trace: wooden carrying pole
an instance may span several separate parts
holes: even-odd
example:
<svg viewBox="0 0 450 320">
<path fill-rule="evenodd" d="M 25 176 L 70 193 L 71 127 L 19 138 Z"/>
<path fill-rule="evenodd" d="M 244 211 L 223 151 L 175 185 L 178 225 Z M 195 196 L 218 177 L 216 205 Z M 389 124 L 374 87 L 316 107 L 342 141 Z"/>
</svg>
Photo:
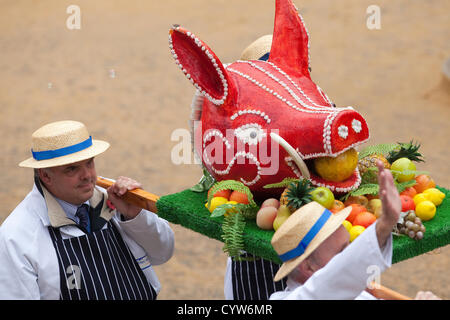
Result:
<svg viewBox="0 0 450 320">
<path fill-rule="evenodd" d="M 125 193 L 122 197 L 123 200 L 131 204 L 135 205 L 139 207 L 156 213 L 157 211 L 156 203 L 159 198 L 159 196 L 153 194 L 146 191 L 142 189 L 135 189 Z M 97 185 L 101 187 L 106 189 L 113 185 L 114 181 L 109 180 L 102 177 L 97 177 Z"/>
<path fill-rule="evenodd" d="M 160 197 L 141 189 L 135 189 L 130 191 L 129 191 L 123 195 L 122 199 L 129 203 L 150 211 L 157 213 L 156 203 Z M 380 285 L 373 284 L 371 289 L 368 288 L 365 290 L 374 296 L 379 299 L 390 300 L 412 300 L 410 298 L 390 289 Z M 97 185 L 106 189 L 113 185 L 114 181 L 100 177 L 97 177 Z"/>
<path fill-rule="evenodd" d="M 395 291 L 383 286 L 378 284 L 372 283 L 372 289 L 366 288 L 366 291 L 373 295 L 374 296 L 379 299 L 390 300 L 412 300 L 411 298 L 401 294 Z"/>
</svg>

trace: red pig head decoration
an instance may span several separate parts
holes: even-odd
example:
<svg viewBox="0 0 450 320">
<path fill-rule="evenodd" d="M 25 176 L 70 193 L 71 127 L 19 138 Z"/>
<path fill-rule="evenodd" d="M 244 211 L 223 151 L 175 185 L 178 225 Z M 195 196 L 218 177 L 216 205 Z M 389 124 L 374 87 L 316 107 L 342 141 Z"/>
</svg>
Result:
<svg viewBox="0 0 450 320">
<path fill-rule="evenodd" d="M 309 36 L 302 19 L 291 0 L 277 0 L 272 44 L 268 61 L 253 60 L 239 61 L 224 65 L 210 48 L 191 32 L 177 25 L 170 30 L 169 46 L 176 63 L 197 90 L 193 103 L 193 116 L 191 124 L 196 123 L 193 130 L 195 152 L 201 155 L 202 163 L 217 181 L 231 179 L 241 181 L 248 186 L 257 198 L 274 195 L 279 189 L 263 189 L 265 185 L 282 181 L 286 177 L 307 178 L 316 186 L 326 186 L 336 193 L 344 193 L 358 187 L 361 180 L 356 164 L 348 177 L 341 181 L 332 181 L 322 177 L 314 169 L 313 160 L 325 157 L 333 159 L 369 139 L 369 131 L 365 119 L 351 107 L 337 108 L 320 88 L 311 80 L 309 62 Z"/>
</svg>

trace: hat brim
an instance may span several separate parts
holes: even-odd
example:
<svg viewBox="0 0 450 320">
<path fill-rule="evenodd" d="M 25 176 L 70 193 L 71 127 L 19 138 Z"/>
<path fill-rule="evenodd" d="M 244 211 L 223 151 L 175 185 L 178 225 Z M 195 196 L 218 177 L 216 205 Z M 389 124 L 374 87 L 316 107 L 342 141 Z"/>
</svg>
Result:
<svg viewBox="0 0 450 320">
<path fill-rule="evenodd" d="M 88 159 L 98 155 L 102 153 L 108 149 L 110 145 L 109 143 L 101 140 L 92 140 L 92 146 L 83 150 L 64 156 L 51 159 L 43 160 L 37 160 L 32 157 L 26 160 L 22 161 L 19 165 L 21 167 L 34 168 L 36 169 L 53 167 L 70 164 Z"/>
<path fill-rule="evenodd" d="M 305 259 L 326 239 L 340 226 L 350 213 L 353 207 L 348 207 L 334 214 L 332 214 L 328 220 L 319 232 L 313 239 L 309 244 L 303 254 L 293 259 L 287 261 L 283 263 L 274 278 L 275 282 L 280 280 L 289 274 L 293 270 Z"/>
<path fill-rule="evenodd" d="M 252 43 L 241 53 L 240 60 L 257 60 L 259 59 L 270 51 L 272 43 L 272 34 L 268 34 L 261 37 L 256 40 Z"/>
</svg>

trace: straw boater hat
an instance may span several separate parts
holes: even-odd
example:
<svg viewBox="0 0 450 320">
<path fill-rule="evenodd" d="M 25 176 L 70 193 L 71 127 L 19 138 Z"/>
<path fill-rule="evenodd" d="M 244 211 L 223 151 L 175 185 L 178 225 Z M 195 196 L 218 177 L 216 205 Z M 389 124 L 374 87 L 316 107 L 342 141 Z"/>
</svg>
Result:
<svg viewBox="0 0 450 320">
<path fill-rule="evenodd" d="M 93 140 L 84 124 L 76 121 L 59 121 L 45 125 L 37 130 L 32 135 L 32 157 L 20 163 L 19 167 L 40 168 L 45 168 L 59 166 L 77 162 L 91 158 L 103 152 L 109 148 L 109 143 L 101 140 Z"/>
<path fill-rule="evenodd" d="M 318 203 L 314 201 L 302 207 L 293 213 L 280 227 L 275 233 L 271 242 L 273 247 L 278 254 L 283 263 L 274 278 L 274 281 L 279 281 L 287 275 L 301 263 L 305 259 L 326 239 L 338 228 L 350 213 L 352 208 L 348 207 L 334 214 Z"/>
<path fill-rule="evenodd" d="M 265 35 L 259 38 L 250 44 L 242 53 L 239 60 L 262 60 L 267 61 L 268 59 L 272 43 L 272 38 L 273 38 L 271 34 Z"/>
</svg>

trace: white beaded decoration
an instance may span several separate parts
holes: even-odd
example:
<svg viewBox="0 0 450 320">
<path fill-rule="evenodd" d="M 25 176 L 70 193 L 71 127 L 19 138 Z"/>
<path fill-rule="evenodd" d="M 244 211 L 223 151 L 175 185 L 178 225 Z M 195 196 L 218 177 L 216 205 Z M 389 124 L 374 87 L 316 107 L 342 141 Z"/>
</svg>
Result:
<svg viewBox="0 0 450 320">
<path fill-rule="evenodd" d="M 211 164 L 211 168 L 216 174 L 221 175 L 225 175 L 229 174 L 230 171 L 238 157 L 242 157 L 253 160 L 254 161 L 256 166 L 257 166 L 257 174 L 255 178 L 251 181 L 247 181 L 242 178 L 239 179 L 246 185 L 252 185 L 256 183 L 261 177 L 261 168 L 260 163 L 257 159 L 253 154 L 248 152 L 240 151 L 239 153 L 238 151 L 230 162 L 225 170 L 218 170 L 212 166 L 212 165 L 209 161 L 209 164 Z M 204 155 L 206 156 L 205 152 Z"/>
<path fill-rule="evenodd" d="M 188 80 L 210 101 L 214 104 L 220 106 L 225 102 L 228 92 L 228 84 L 226 79 L 223 73 L 213 55 L 206 48 L 202 41 L 197 38 L 193 33 L 187 31 L 186 35 L 192 39 L 195 43 L 205 54 L 209 59 L 215 68 L 216 72 L 220 79 L 223 87 L 223 96 L 219 99 L 214 98 L 192 79 L 192 77 L 183 66 L 178 59 L 178 56 L 173 46 L 173 42 L 171 34 L 169 36 L 169 47 L 171 50 L 172 55 L 175 60 L 175 62 L 185 75 Z M 176 26 L 172 28 L 178 32 L 181 32 L 179 26 Z"/>
<path fill-rule="evenodd" d="M 362 130 L 362 126 L 360 121 L 356 119 L 353 119 L 352 122 L 352 127 L 355 132 L 358 133 Z"/>
<path fill-rule="evenodd" d="M 211 129 L 213 130 L 208 130 L 208 132 L 205 136 L 203 140 L 203 148 L 205 148 L 206 144 L 212 137 L 216 136 L 220 138 L 223 142 L 228 150 L 229 148 L 230 150 L 231 146 L 227 138 L 223 136 L 222 132 L 216 129 Z"/>
<path fill-rule="evenodd" d="M 286 73 L 280 68 L 271 62 L 260 61 L 261 65 L 262 63 L 271 65 L 274 68 L 281 74 L 302 94 L 304 98 L 310 102 L 313 106 L 307 104 L 297 96 L 294 92 L 288 85 L 273 74 L 262 67 L 251 61 L 244 61 L 240 60 L 236 63 L 245 63 L 262 72 L 267 76 L 272 79 L 280 85 L 302 106 L 307 109 L 324 112 L 324 110 L 329 111 L 330 106 L 324 106 L 316 104 L 311 98 L 307 96 L 301 88 L 291 79 L 287 73 Z"/>
<path fill-rule="evenodd" d="M 269 124 L 271 121 L 270 117 L 263 112 L 263 111 L 252 109 L 247 109 L 243 110 L 240 110 L 232 115 L 230 118 L 230 120 L 234 120 L 233 121 L 239 116 L 246 114 L 251 114 L 256 115 L 261 117 Z"/>
<path fill-rule="evenodd" d="M 342 125 L 338 127 L 338 134 L 341 138 L 346 139 L 348 135 L 348 127 L 344 125 Z"/>
<path fill-rule="evenodd" d="M 326 119 L 324 123 L 323 136 L 324 151 L 329 154 L 332 154 L 331 137 L 331 125 L 333 122 L 336 116 L 338 115 L 339 111 L 332 113 L 331 113 Z"/>
<path fill-rule="evenodd" d="M 234 130 L 234 133 L 236 137 L 237 137 L 246 144 L 253 145 L 257 145 L 263 138 L 263 137 L 267 136 L 266 132 L 264 132 L 262 128 L 259 124 L 255 123 L 250 123 L 239 127 Z"/>
</svg>

